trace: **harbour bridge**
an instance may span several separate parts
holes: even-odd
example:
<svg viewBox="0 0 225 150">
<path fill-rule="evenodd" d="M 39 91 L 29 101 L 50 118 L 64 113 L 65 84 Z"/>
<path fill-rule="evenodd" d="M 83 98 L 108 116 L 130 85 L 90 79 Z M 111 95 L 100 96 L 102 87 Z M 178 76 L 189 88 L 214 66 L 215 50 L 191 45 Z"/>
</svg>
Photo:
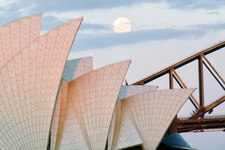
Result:
<svg viewBox="0 0 225 150">
<path fill-rule="evenodd" d="M 225 115 L 209 116 L 205 116 L 206 113 L 211 114 L 215 108 L 225 101 L 225 95 L 218 95 L 219 99 L 210 100 L 213 102 L 209 105 L 205 105 L 205 101 L 206 95 L 204 92 L 206 85 L 204 85 L 204 81 L 206 80 L 203 69 L 207 69 L 208 71 L 215 80 L 214 81 L 218 83 L 219 87 L 225 92 L 225 82 L 223 78 L 213 65 L 207 58 L 206 56 L 220 50 L 224 50 L 225 45 L 225 41 L 206 49 L 191 56 L 181 61 L 162 70 L 139 81 L 132 85 L 140 85 L 151 84 L 151 82 L 165 75 L 169 75 L 168 76 L 169 89 L 173 89 L 175 82 L 182 88 L 188 88 L 186 83 L 181 78 L 176 70 L 185 66 L 195 61 L 197 61 L 198 87 L 198 98 L 192 95 L 189 98 L 190 101 L 195 108 L 195 111 L 193 111 L 191 116 L 186 118 L 175 118 L 171 124 L 167 132 L 166 136 L 174 132 L 183 132 L 194 131 L 199 132 L 207 130 L 220 131 L 225 131 Z"/>
</svg>

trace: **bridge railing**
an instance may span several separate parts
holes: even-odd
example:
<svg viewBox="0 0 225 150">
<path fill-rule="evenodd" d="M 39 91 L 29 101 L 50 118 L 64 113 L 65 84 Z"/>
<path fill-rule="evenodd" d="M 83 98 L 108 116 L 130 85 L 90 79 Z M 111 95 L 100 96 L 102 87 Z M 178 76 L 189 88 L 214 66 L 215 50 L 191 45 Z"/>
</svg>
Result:
<svg viewBox="0 0 225 150">
<path fill-rule="evenodd" d="M 225 118 L 225 114 L 221 115 L 216 115 L 208 116 L 204 116 L 204 119 L 208 119 L 221 118 Z M 179 120 L 187 120 L 191 117 L 178 117 L 180 118 L 176 118 Z M 200 117 L 199 119 L 201 119 Z"/>
</svg>

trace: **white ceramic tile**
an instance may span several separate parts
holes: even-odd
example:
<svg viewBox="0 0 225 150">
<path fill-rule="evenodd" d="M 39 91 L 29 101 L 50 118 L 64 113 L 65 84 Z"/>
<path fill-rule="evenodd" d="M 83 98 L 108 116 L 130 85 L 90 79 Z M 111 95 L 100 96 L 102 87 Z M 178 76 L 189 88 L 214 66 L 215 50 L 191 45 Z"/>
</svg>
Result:
<svg viewBox="0 0 225 150">
<path fill-rule="evenodd" d="M 140 94 L 123 99 L 122 102 L 123 106 L 127 109 L 129 109 L 132 115 L 132 120 L 134 120 L 136 125 L 137 129 L 139 132 L 144 144 L 143 144 L 146 149 L 153 150 L 157 148 L 169 126 L 172 121 L 184 103 L 188 98 L 194 90 L 195 89 L 174 89 L 172 90 L 164 90 L 156 91 L 145 93 Z M 177 101 L 175 101 L 173 96 L 176 96 L 175 97 Z M 147 105 L 150 107 L 145 107 Z"/>
<path fill-rule="evenodd" d="M 73 104 L 75 109 L 76 109 L 76 113 L 80 115 L 81 122 L 83 122 L 82 131 L 85 131 L 88 137 L 89 142 L 90 140 L 91 149 L 95 149 L 97 150 L 105 148 L 109 127 L 112 117 L 113 112 L 120 88 L 125 75 L 127 69 L 131 61 L 125 61 L 118 63 L 114 64 L 95 70 L 84 75 L 76 79 L 69 83 L 69 93 L 73 100 Z M 107 84 L 104 82 L 110 80 Z M 94 83 L 91 81 L 95 81 Z"/>
<path fill-rule="evenodd" d="M 17 41 L 12 41 L 13 43 L 9 46 L 4 47 L 1 52 L 7 51 L 6 56 L 8 62 L 0 68 L 0 72 L 1 86 L 2 86 L 1 91 L 3 95 L 0 100 L 3 107 L 2 111 L 7 112 L 2 114 L 0 120 L 5 120 L 7 124 L 1 123 L 1 127 L 7 130 L 5 134 L 1 134 L 1 140 L 6 141 L 10 139 L 11 142 L 1 145 L 1 149 L 10 149 L 15 146 L 19 149 L 23 149 L 46 148 L 48 140 L 49 129 L 55 100 L 60 80 L 67 57 L 68 54 L 75 35 L 82 19 L 75 20 L 59 27 L 38 38 L 40 31 L 40 22 L 40 15 L 30 17 L 31 26 L 30 37 L 32 42 L 29 42 L 26 48 L 21 48 L 20 43 L 16 44 Z M 14 38 L 9 36 L 10 34 L 23 37 L 23 33 L 19 34 L 18 23 L 18 21 L 9 25 L 13 33 L 6 33 L 7 29 L 4 31 L 1 27 L 1 35 L 4 34 L 8 38 Z M 64 36 L 66 38 L 61 41 L 56 41 L 62 43 L 60 47 L 55 46 L 56 40 L 50 40 L 59 38 Z M 12 103 L 23 106 L 16 110 L 15 107 Z M 12 46 L 15 50 L 18 48 L 18 52 L 15 54 L 11 50 Z M 15 124 L 14 120 L 18 117 L 20 121 Z M 25 130 L 17 134 L 19 129 Z M 60 36 L 57 32 L 62 30 Z M 60 54 L 54 54 L 55 50 Z M 30 136 L 36 134 L 38 136 Z M 57 34 L 54 34 L 56 30 Z M 41 75 L 39 71 L 39 70 L 41 70 Z"/>
</svg>

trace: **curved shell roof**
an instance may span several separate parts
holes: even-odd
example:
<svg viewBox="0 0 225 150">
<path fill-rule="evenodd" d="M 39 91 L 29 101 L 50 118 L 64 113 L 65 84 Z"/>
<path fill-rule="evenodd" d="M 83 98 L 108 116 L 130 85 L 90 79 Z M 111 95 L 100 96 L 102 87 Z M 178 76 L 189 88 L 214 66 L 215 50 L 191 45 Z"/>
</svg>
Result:
<svg viewBox="0 0 225 150">
<path fill-rule="evenodd" d="M 118 99 L 117 105 L 115 109 L 116 109 L 113 115 L 113 119 L 110 128 L 109 136 L 108 141 L 108 148 L 111 149 L 120 149 L 132 146 L 138 145 L 143 143 L 139 134 L 135 127 L 135 125 L 132 121 L 127 110 L 122 106 L 120 100 L 121 100 L 128 97 L 143 93 L 157 90 L 158 86 L 140 85 L 133 85 L 131 86 L 122 86 L 119 94 Z"/>
<path fill-rule="evenodd" d="M 75 36 L 82 20 L 80 17 L 79 19 L 71 21 L 52 30 L 42 36 L 37 38 L 31 42 L 24 48 L 19 50 L 0 70 L 0 103 L 1 111 L 0 115 L 1 141 L 5 141 L 0 145 L 2 149 L 25 149 L 46 148 L 49 134 L 49 129 L 56 97 L 59 85 L 66 60 Z"/>
<path fill-rule="evenodd" d="M 76 79 L 69 83 L 69 98 L 72 98 L 74 108 L 81 124 L 82 131 L 88 138 L 86 139 L 87 143 L 90 143 L 89 148 L 98 150 L 105 148 L 109 128 L 115 106 L 119 92 L 127 70 L 130 63 L 130 60 L 122 62 L 113 64 L 90 72 Z"/>
<path fill-rule="evenodd" d="M 140 94 L 136 95 L 126 98 L 121 101 L 123 106 L 129 111 L 131 119 L 134 121 L 138 131 L 142 138 L 144 147 L 149 150 L 155 150 L 158 146 L 162 139 L 170 124 L 184 103 L 194 90 L 195 89 L 175 89 L 171 90 L 162 90 L 145 93 Z"/>
</svg>

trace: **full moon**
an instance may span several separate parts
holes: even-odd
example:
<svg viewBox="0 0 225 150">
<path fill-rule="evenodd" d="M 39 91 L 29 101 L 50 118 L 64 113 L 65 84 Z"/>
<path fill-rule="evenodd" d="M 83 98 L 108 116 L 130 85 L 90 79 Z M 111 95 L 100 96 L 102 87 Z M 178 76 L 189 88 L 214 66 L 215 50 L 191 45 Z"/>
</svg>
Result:
<svg viewBox="0 0 225 150">
<path fill-rule="evenodd" d="M 131 24 L 130 20 L 124 17 L 120 17 L 116 19 L 113 24 L 114 30 L 114 32 L 119 33 L 130 32 L 131 30 Z"/>
</svg>

